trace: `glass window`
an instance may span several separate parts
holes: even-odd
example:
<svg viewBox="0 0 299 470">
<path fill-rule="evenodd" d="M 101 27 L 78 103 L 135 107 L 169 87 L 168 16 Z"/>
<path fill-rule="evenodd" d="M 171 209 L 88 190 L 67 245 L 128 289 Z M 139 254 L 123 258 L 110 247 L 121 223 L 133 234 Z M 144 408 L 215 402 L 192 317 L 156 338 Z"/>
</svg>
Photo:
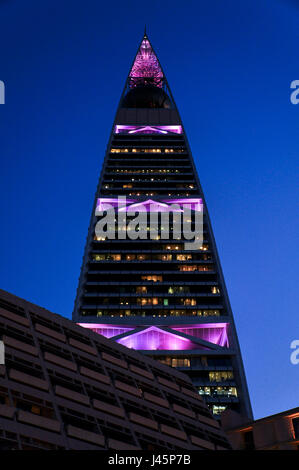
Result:
<svg viewBox="0 0 299 470">
<path fill-rule="evenodd" d="M 255 449 L 254 440 L 253 431 L 251 430 L 249 431 L 243 432 L 244 444 L 246 450 L 253 450 Z"/>
<path fill-rule="evenodd" d="M 146 295 L 147 291 L 147 287 L 145 286 L 140 286 L 136 287 L 136 293 L 145 293 Z"/>
<path fill-rule="evenodd" d="M 233 372 L 231 371 L 212 371 L 214 372 L 209 372 L 209 380 L 212 382 L 220 382 L 229 380 L 233 379 Z"/>
<path fill-rule="evenodd" d="M 147 276 L 142 276 L 141 279 L 146 281 L 161 282 L 162 282 L 163 278 L 162 276 L 156 275 L 149 275 Z"/>
<path fill-rule="evenodd" d="M 298 439 L 299 439 L 299 417 L 292 419 L 292 421 L 294 430 L 295 438 Z"/>
<path fill-rule="evenodd" d="M 220 415 L 227 407 L 228 406 L 218 405 L 213 405 L 212 412 L 213 410 L 213 414 L 218 415 Z"/>
</svg>

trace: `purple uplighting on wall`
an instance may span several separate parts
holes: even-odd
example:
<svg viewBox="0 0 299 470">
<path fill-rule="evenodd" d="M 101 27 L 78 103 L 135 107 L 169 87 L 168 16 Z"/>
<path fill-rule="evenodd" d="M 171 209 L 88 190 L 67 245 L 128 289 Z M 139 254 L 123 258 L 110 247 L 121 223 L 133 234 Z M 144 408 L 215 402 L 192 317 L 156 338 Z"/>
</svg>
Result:
<svg viewBox="0 0 299 470">
<path fill-rule="evenodd" d="M 96 324 L 86 323 L 77 323 L 82 327 L 90 329 L 95 332 L 106 337 L 106 338 L 110 338 L 133 330 L 135 328 L 130 328 L 114 326 L 115 325 L 111 326 L 103 324 L 99 324 L 95 323 Z"/>
<path fill-rule="evenodd" d="M 142 42 L 129 75 L 131 78 L 130 83 L 130 87 L 134 87 L 138 85 L 140 78 L 152 78 L 151 83 L 158 87 L 162 87 L 162 83 L 163 73 L 160 66 L 157 58 L 153 51 L 149 41 L 147 38 L 144 38 Z"/>
<path fill-rule="evenodd" d="M 143 330 L 134 332 L 137 327 L 121 327 L 116 325 L 112 325 L 87 323 L 79 323 L 80 326 L 90 329 L 108 338 L 112 338 L 119 335 L 128 334 L 115 341 L 129 348 L 140 350 L 181 350 L 210 349 L 197 343 L 189 339 L 155 326 L 151 326 Z M 228 327 L 228 323 L 209 323 L 205 324 L 201 324 L 172 327 L 171 329 L 179 332 L 211 343 L 223 347 L 229 347 L 228 336 L 227 331 Z"/>
<path fill-rule="evenodd" d="M 136 203 L 134 203 L 124 208 L 119 209 L 119 211 L 124 212 L 124 211 L 129 212 L 135 212 L 133 211 L 140 212 L 168 212 L 169 210 L 169 205 L 166 203 L 149 199 L 149 200 L 144 201 Z M 183 210 L 179 208 L 174 211 L 177 212 L 183 212 Z"/>
<path fill-rule="evenodd" d="M 165 125 L 153 126 L 145 125 L 141 126 L 133 125 L 122 125 L 116 124 L 114 130 L 115 134 L 170 134 L 182 134 L 182 125 Z"/>
<path fill-rule="evenodd" d="M 184 206 L 190 206 L 192 210 L 194 210 L 200 212 L 203 210 L 203 202 L 201 198 L 183 198 L 179 199 L 170 199 L 163 201 L 169 204 L 178 204 Z"/>
<path fill-rule="evenodd" d="M 131 204 L 135 202 L 136 201 L 132 199 L 122 198 L 120 199 L 116 197 L 117 198 L 98 198 L 97 201 L 96 208 L 96 212 L 103 212 L 111 208 L 112 207 L 116 208 L 120 206 L 119 210 L 124 209 L 126 209 L 126 205 L 127 203 Z"/>
<path fill-rule="evenodd" d="M 200 212 L 203 210 L 203 204 L 201 198 L 180 199 L 170 199 L 159 201 L 157 201 L 150 199 L 144 201 L 136 202 L 136 200 L 131 199 L 127 199 L 123 197 L 119 199 L 117 198 L 99 198 L 97 201 L 96 211 L 101 212 L 113 207 L 117 208 L 119 205 L 119 211 L 122 212 L 146 212 L 166 212 L 171 211 L 171 205 L 174 204 L 180 206 L 173 212 L 184 212 L 184 207 L 189 206 L 193 210 Z"/>
<path fill-rule="evenodd" d="M 167 332 L 160 329 L 154 326 L 153 326 L 146 329 L 132 334 L 117 340 L 117 342 L 129 348 L 140 350 L 183 350 L 206 349 L 198 344 L 194 343 L 188 339 L 179 336 L 174 333 Z"/>
<path fill-rule="evenodd" d="M 229 347 L 228 337 L 227 333 L 228 323 L 217 323 L 215 324 L 203 324 L 178 327 L 173 327 L 172 329 L 183 333 L 212 343 L 224 347 Z"/>
</svg>

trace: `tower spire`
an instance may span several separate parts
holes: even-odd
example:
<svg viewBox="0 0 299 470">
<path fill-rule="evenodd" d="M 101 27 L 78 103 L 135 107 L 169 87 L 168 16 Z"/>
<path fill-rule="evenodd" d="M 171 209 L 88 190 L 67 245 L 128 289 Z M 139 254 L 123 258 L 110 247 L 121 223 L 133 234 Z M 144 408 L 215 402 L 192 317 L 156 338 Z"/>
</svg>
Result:
<svg viewBox="0 0 299 470">
<path fill-rule="evenodd" d="M 128 347 L 140 350 L 174 367 L 182 367 L 194 382 L 198 391 L 207 401 L 214 414 L 220 414 L 227 406 L 251 418 L 252 413 L 237 335 L 212 229 L 203 193 L 180 117 L 158 58 L 147 36 L 145 27 L 144 34 L 129 73 L 114 122 L 94 205 L 79 284 L 73 320 Z M 171 203 L 190 207 L 191 214 L 188 218 L 192 226 L 203 202 L 204 207 L 203 230 L 204 239 L 201 247 L 194 249 L 185 248 L 185 235 L 180 238 L 174 236 L 173 217 L 166 227 L 162 227 L 158 216 L 158 232 L 151 238 L 131 237 L 127 236 L 126 229 L 120 235 L 116 229 L 115 239 L 95 231 L 96 226 L 103 227 L 102 208 L 106 204 L 118 206 L 118 196 L 127 196 L 128 207 L 119 208 L 120 215 L 138 212 L 168 212 Z M 146 219 L 150 235 L 150 218 Z M 129 222 L 128 231 L 135 219 Z"/>
</svg>

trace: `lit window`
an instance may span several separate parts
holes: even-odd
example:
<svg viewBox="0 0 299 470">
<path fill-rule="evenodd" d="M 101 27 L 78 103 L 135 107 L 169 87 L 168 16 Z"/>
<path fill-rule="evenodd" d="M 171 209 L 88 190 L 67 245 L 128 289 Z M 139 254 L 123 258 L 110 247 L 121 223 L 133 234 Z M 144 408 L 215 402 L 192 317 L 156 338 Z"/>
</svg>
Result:
<svg viewBox="0 0 299 470">
<path fill-rule="evenodd" d="M 213 405 L 212 412 L 213 410 L 213 414 L 218 415 L 220 415 L 227 407 L 228 406 L 220 405 Z"/>
<path fill-rule="evenodd" d="M 214 285 L 211 289 L 212 293 L 215 294 L 219 294 L 220 292 L 219 288 L 215 286 Z"/>
<path fill-rule="evenodd" d="M 180 255 L 176 255 L 176 259 L 179 261 L 185 261 L 190 260 L 192 259 L 192 255 L 190 254 L 178 254 Z"/>
<path fill-rule="evenodd" d="M 40 415 L 41 414 L 41 410 L 39 406 L 36 405 L 32 405 L 31 407 L 31 411 L 32 413 Z"/>
<path fill-rule="evenodd" d="M 189 272 L 194 271 L 198 268 L 197 267 L 196 265 L 181 265 L 183 266 L 179 266 L 179 270 L 182 271 L 187 271 Z"/>
<path fill-rule="evenodd" d="M 193 306 L 197 304 L 197 303 L 196 299 L 191 299 L 187 298 L 185 299 L 180 299 L 182 304 L 188 306 Z"/>
<path fill-rule="evenodd" d="M 111 259 L 114 261 L 120 261 L 121 259 L 121 254 L 111 254 Z"/>
<path fill-rule="evenodd" d="M 139 294 L 141 293 L 146 294 L 147 292 L 147 287 L 145 286 L 140 286 L 136 287 L 136 293 L 140 293 Z"/>
<path fill-rule="evenodd" d="M 212 371 L 214 372 L 209 372 L 209 381 L 214 382 L 220 382 L 229 380 L 233 379 L 233 372 L 231 371 Z"/>
<path fill-rule="evenodd" d="M 131 261 L 135 259 L 135 255 L 126 255 L 126 258 L 124 258 L 128 261 Z"/>
<path fill-rule="evenodd" d="M 162 276 L 154 275 L 149 275 L 147 276 L 142 276 L 141 279 L 146 281 L 161 282 L 162 282 L 163 279 Z"/>
<path fill-rule="evenodd" d="M 190 367 L 190 359 L 186 358 L 172 358 L 171 362 L 171 366 L 174 367 Z"/>
<path fill-rule="evenodd" d="M 162 261 L 168 261 L 172 260 L 172 255 L 170 254 L 166 254 L 168 255 L 162 255 L 161 258 Z"/>
<path fill-rule="evenodd" d="M 202 245 L 202 247 L 200 248 L 202 251 L 206 251 L 209 250 L 209 246 L 207 245 Z"/>
<path fill-rule="evenodd" d="M 93 256 L 93 260 L 98 261 L 99 261 L 105 260 L 105 255 L 103 254 L 98 254 Z"/>
</svg>

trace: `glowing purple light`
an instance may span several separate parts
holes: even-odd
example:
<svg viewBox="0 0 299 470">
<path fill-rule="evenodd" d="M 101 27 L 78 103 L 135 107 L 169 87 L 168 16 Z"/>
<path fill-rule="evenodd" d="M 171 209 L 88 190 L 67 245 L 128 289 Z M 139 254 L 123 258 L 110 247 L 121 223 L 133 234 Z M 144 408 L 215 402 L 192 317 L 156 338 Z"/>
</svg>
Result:
<svg viewBox="0 0 299 470">
<path fill-rule="evenodd" d="M 120 207 L 120 209 L 126 207 L 127 202 L 128 203 L 133 203 L 136 201 L 133 199 L 126 199 L 125 197 L 120 199 L 118 198 L 98 198 L 97 201 L 96 208 L 96 212 L 103 212 L 111 208 L 112 207 Z"/>
<path fill-rule="evenodd" d="M 188 198 L 185 198 L 181 199 L 171 199 L 163 201 L 166 202 L 170 204 L 177 204 L 185 206 L 190 206 L 192 210 L 194 210 L 200 212 L 203 210 L 203 202 L 201 198 L 192 198 L 186 199 Z"/>
<path fill-rule="evenodd" d="M 162 85 L 163 72 L 162 71 L 157 58 L 153 51 L 149 40 L 145 37 L 142 42 L 136 57 L 130 73 L 131 80 L 130 85 L 132 88 L 138 84 L 138 78 L 154 78 L 154 85 L 161 87 Z"/>
<path fill-rule="evenodd" d="M 119 208 L 119 212 L 146 212 L 166 212 L 170 211 L 177 212 L 184 212 L 184 206 L 188 206 L 193 210 L 201 212 L 203 208 L 202 198 L 178 199 L 172 199 L 157 201 L 150 199 L 143 201 L 137 202 L 133 199 L 127 199 L 124 197 L 120 198 L 99 198 L 97 201 L 96 211 L 99 212 L 105 211 L 112 207 Z M 172 204 L 180 206 L 180 208 L 171 208 Z"/>
<path fill-rule="evenodd" d="M 159 201 L 155 201 L 150 199 L 145 201 L 134 203 L 124 208 L 119 209 L 120 213 L 125 211 L 130 212 L 168 212 L 169 210 L 169 205 L 165 203 Z M 175 212 L 183 212 L 183 210 L 181 209 L 176 209 Z"/>
<path fill-rule="evenodd" d="M 78 323 L 78 325 L 82 326 L 82 327 L 90 329 L 95 332 L 106 337 L 107 338 L 111 338 L 118 335 L 129 332 L 130 331 L 134 329 L 135 328 L 131 328 L 107 325 L 94 323 L 95 324 L 87 323 Z"/>
<path fill-rule="evenodd" d="M 129 348 L 139 350 L 179 350 L 210 349 L 191 340 L 191 339 L 180 336 L 174 332 L 166 331 L 161 328 L 155 326 L 151 326 L 143 330 L 134 332 L 137 326 L 131 327 L 125 327 L 117 325 L 112 325 L 93 323 L 79 323 L 79 325 L 89 329 L 108 338 L 112 338 L 119 335 L 125 335 L 115 341 Z M 229 347 L 228 334 L 228 323 L 208 323 L 206 324 L 197 324 L 171 327 L 172 330 L 203 340 L 222 347 Z"/>
<path fill-rule="evenodd" d="M 183 333 L 203 340 L 224 347 L 229 347 L 228 337 L 227 333 L 228 323 L 216 323 L 214 324 L 204 324 L 192 325 L 177 327 L 173 327 L 172 329 Z"/>
<path fill-rule="evenodd" d="M 114 130 L 115 134 L 133 134 L 137 133 L 144 134 L 166 134 L 170 133 L 177 134 L 182 134 L 182 125 L 167 125 L 151 126 L 145 125 L 141 126 L 133 125 L 120 125 L 116 125 Z"/>
<path fill-rule="evenodd" d="M 154 326 L 153 326 L 146 329 L 132 334 L 122 338 L 118 339 L 117 342 L 129 348 L 140 350 L 182 350 L 205 349 L 204 347 L 192 342 L 188 339 L 169 332 L 164 331 Z"/>
</svg>

